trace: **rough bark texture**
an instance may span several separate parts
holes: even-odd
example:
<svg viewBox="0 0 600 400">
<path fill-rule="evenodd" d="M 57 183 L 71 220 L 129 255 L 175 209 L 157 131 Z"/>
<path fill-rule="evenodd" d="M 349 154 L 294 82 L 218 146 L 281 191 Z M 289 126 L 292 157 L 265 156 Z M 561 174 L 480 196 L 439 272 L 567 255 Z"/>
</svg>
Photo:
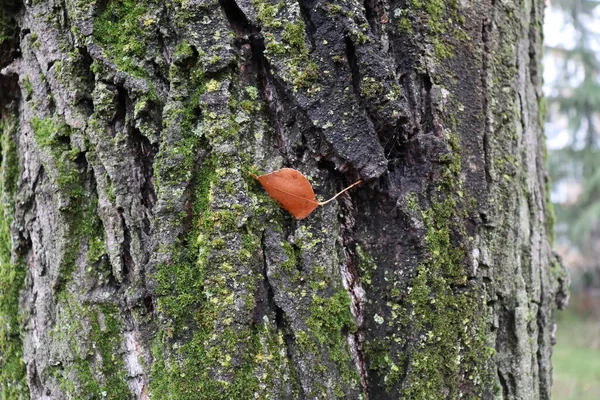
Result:
<svg viewBox="0 0 600 400">
<path fill-rule="evenodd" d="M 543 0 L 442 1 L 198 0 L 1 0 L 0 29 L 1 188 L 0 257 L 0 397 L 7 399 L 127 399 L 392 399 L 547 399 L 550 395 L 554 311 L 566 301 L 566 280 L 562 266 L 551 250 L 551 212 L 547 200 L 539 73 Z M 321 200 L 360 178 L 366 182 L 300 222 L 293 219 L 273 202 L 249 175 L 285 167 L 297 168 L 310 178 Z"/>
</svg>

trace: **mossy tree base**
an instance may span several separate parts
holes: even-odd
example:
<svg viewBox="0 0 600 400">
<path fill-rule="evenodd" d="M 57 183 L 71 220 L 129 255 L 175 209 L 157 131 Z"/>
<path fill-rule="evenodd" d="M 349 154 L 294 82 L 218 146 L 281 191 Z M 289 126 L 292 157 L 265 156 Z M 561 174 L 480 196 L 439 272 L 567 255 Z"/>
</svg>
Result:
<svg viewBox="0 0 600 400">
<path fill-rule="evenodd" d="M 552 218 L 545 181 L 539 62 L 543 2 L 375 1 L 178 1 L 131 0 L 32 2 L 12 2 L 0 12 L 1 217 L 0 230 L 0 398 L 217 399 L 518 399 L 549 398 L 555 309 L 565 304 L 567 278 L 551 247 Z M 283 211 L 250 176 L 284 167 L 300 169 L 311 181 L 321 200 L 360 178 L 365 182 L 299 222 Z"/>
</svg>

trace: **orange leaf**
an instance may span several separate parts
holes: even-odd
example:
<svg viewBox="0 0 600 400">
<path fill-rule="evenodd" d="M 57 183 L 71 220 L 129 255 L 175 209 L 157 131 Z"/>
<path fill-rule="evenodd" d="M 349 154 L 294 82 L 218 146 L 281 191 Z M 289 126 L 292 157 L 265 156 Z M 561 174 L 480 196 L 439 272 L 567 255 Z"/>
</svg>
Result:
<svg viewBox="0 0 600 400">
<path fill-rule="evenodd" d="M 308 216 L 319 204 L 315 196 L 312 186 L 303 174 L 296 170 L 288 168 L 284 168 L 268 174 L 258 176 L 253 175 L 261 184 L 270 196 L 280 203 L 282 207 L 293 215 L 297 219 L 302 219 Z"/>
<path fill-rule="evenodd" d="M 324 202 L 319 202 L 316 198 L 312 186 L 305 176 L 299 171 L 289 168 L 284 168 L 268 174 L 258 176 L 251 174 L 254 178 L 258 180 L 270 196 L 281 204 L 282 208 L 291 213 L 296 219 L 301 219 L 305 218 L 313 212 L 319 205 L 323 205 L 328 203 L 347 190 L 361 182 L 360 180 L 340 192 L 330 199 Z"/>
</svg>

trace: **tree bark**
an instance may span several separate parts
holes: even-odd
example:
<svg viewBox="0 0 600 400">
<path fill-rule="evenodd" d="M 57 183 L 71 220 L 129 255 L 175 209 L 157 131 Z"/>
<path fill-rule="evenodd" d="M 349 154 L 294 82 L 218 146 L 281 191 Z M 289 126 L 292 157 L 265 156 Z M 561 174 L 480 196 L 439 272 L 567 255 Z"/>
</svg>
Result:
<svg viewBox="0 0 600 400">
<path fill-rule="evenodd" d="M 549 399 L 554 312 L 567 301 L 567 277 L 551 247 L 552 220 L 545 174 L 540 59 L 544 1 L 409 1 L 131 0 L 0 1 L 0 92 L 2 161 L 0 243 L 0 397 L 46 399 L 334 399 Z M 250 174 L 269 172 L 285 166 L 303 171 L 322 200 L 360 178 L 365 182 L 302 220 L 295 220 L 270 199 Z"/>
</svg>

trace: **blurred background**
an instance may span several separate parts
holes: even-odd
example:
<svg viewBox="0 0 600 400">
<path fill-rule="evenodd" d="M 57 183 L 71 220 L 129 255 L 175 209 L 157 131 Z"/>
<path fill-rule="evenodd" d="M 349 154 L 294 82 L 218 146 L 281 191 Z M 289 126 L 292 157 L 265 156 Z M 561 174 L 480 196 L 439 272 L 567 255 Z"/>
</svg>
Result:
<svg viewBox="0 0 600 400">
<path fill-rule="evenodd" d="M 558 315 L 557 343 L 554 349 L 553 363 L 554 369 L 553 399 L 600 400 L 600 0 L 551 0 L 547 2 L 545 25 L 544 88 L 547 100 L 546 132 L 548 153 L 548 165 L 552 181 L 551 195 L 556 217 L 555 247 L 566 263 L 572 279 L 570 304 L 567 309 Z"/>
</svg>

